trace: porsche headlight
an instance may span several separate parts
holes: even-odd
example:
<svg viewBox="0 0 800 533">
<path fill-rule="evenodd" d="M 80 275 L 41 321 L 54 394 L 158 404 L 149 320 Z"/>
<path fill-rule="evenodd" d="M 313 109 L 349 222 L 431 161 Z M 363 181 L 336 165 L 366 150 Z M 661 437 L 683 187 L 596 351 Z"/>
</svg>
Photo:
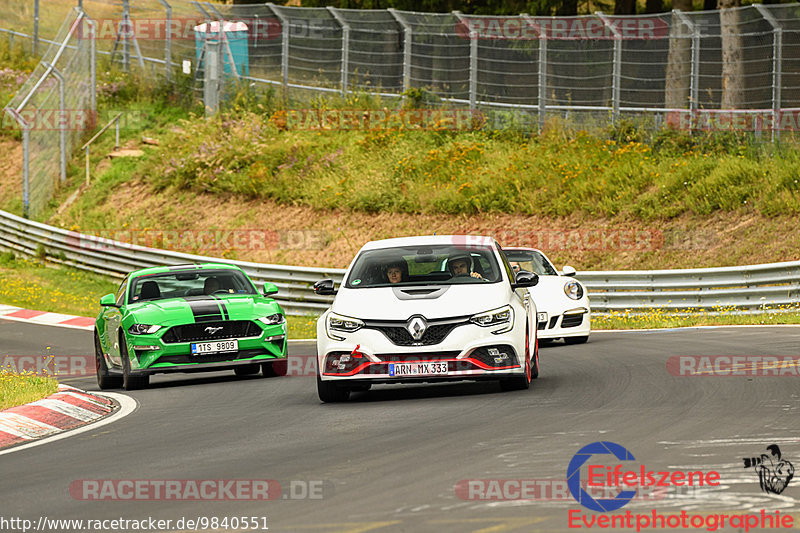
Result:
<svg viewBox="0 0 800 533">
<path fill-rule="evenodd" d="M 128 332 L 134 335 L 139 335 L 152 334 L 158 331 L 161 327 L 160 325 L 134 324 L 129 328 Z"/>
<path fill-rule="evenodd" d="M 285 319 L 284 315 L 279 313 L 274 314 L 258 318 L 259 321 L 266 325 L 276 325 L 284 323 Z"/>
<path fill-rule="evenodd" d="M 513 328 L 514 315 L 511 305 L 508 305 L 486 312 L 474 315 L 470 319 L 471 322 L 482 327 L 489 327 L 502 326 L 501 329 L 491 332 L 497 334 L 507 332 Z"/>
<path fill-rule="evenodd" d="M 360 329 L 364 326 L 364 322 L 358 319 L 344 316 L 334 313 L 330 313 L 327 318 L 326 324 L 327 326 L 327 332 L 329 337 L 336 340 L 343 340 L 344 338 L 333 334 L 332 332 L 338 332 L 351 333 Z"/>
<path fill-rule="evenodd" d="M 577 281 L 571 280 L 566 283 L 564 287 L 564 291 L 566 295 L 570 298 L 574 300 L 578 300 L 582 298 L 584 294 L 583 288 Z"/>
</svg>

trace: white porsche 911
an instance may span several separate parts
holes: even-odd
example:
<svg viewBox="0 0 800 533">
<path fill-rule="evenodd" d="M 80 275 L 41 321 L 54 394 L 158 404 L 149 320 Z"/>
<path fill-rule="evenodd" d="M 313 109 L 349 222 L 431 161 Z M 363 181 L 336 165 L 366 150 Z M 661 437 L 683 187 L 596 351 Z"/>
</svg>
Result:
<svg viewBox="0 0 800 533">
<path fill-rule="evenodd" d="M 538 316 L 538 335 L 540 340 L 547 341 L 563 338 L 566 344 L 579 344 L 587 341 L 590 334 L 591 311 L 586 288 L 578 281 L 574 279 L 576 272 L 574 268 L 565 266 L 561 275 L 541 250 L 531 248 L 505 248 L 504 251 L 514 270 L 538 273 L 539 283 L 529 290 L 536 304 Z"/>
<path fill-rule="evenodd" d="M 346 401 L 353 390 L 367 390 L 374 383 L 432 382 L 462 380 L 497 380 L 504 390 L 527 389 L 539 371 L 536 308 L 526 289 L 537 284 L 538 275 L 526 272 L 516 276 L 498 244 L 490 237 L 429 236 L 392 239 L 370 242 L 363 246 L 347 269 L 340 288 L 335 292 L 333 279 L 318 281 L 314 287 L 318 294 L 336 294 L 333 304 L 317 321 L 318 395 L 322 402 Z"/>
</svg>

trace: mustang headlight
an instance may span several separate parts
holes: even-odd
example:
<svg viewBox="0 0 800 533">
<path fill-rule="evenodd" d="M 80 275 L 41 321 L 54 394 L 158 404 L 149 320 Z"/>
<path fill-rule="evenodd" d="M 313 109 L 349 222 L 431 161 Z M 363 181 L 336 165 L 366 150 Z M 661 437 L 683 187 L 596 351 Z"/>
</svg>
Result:
<svg viewBox="0 0 800 533">
<path fill-rule="evenodd" d="M 277 325 L 281 324 L 285 322 L 285 315 L 278 313 L 276 313 L 271 315 L 260 317 L 256 319 L 267 325 Z"/>
<path fill-rule="evenodd" d="M 134 324 L 129 328 L 128 332 L 134 335 L 139 335 L 152 334 L 158 331 L 161 327 L 160 325 Z"/>
<path fill-rule="evenodd" d="M 344 338 L 336 335 L 331 332 L 338 332 L 351 333 L 360 329 L 364 326 L 364 322 L 358 319 L 344 316 L 334 313 L 330 313 L 327 318 L 327 332 L 329 337 L 336 340 L 343 340 Z"/>
<path fill-rule="evenodd" d="M 578 300 L 582 298 L 584 294 L 583 288 L 578 282 L 574 281 L 568 281 L 564 287 L 564 291 L 566 295 L 570 298 L 574 300 Z"/>
<path fill-rule="evenodd" d="M 514 316 L 512 307 L 507 305 L 487 312 L 474 315 L 470 319 L 471 322 L 482 327 L 505 326 L 491 333 L 497 334 L 507 332 L 513 328 Z"/>
</svg>

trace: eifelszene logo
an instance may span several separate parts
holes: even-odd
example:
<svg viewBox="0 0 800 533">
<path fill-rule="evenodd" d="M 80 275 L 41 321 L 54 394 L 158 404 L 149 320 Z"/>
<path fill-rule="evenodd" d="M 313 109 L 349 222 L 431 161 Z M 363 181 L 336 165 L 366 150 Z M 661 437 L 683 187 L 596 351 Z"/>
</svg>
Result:
<svg viewBox="0 0 800 533">
<path fill-rule="evenodd" d="M 664 487 L 666 491 L 670 487 L 699 486 L 716 486 L 720 484 L 720 474 L 715 471 L 649 471 L 643 463 L 628 470 L 623 470 L 624 466 L 620 464 L 613 466 L 598 464 L 600 460 L 590 461 L 596 455 L 613 455 L 617 460 L 627 462 L 636 460 L 632 453 L 619 444 L 607 441 L 600 441 L 584 446 L 575 454 L 568 465 L 567 482 L 572 497 L 583 506 L 591 510 L 604 513 L 622 508 L 636 496 L 638 489 L 649 487 Z M 622 489 L 612 498 L 595 499 L 581 486 L 581 468 L 585 464 L 587 473 L 586 486 L 591 487 L 618 487 Z"/>
<path fill-rule="evenodd" d="M 770 455 L 764 454 L 757 458 L 753 457 L 743 459 L 745 469 L 754 468 L 759 478 L 760 486 L 763 492 L 775 494 L 781 494 L 785 489 L 793 477 L 794 469 L 792 463 L 783 459 L 779 446 L 776 444 L 771 444 L 766 448 Z"/>
</svg>

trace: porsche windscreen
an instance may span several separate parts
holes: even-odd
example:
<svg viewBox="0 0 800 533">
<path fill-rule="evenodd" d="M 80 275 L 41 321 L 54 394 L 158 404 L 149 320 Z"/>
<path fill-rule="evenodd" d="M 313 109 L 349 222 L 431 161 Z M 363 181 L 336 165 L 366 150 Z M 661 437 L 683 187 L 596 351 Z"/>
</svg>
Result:
<svg viewBox="0 0 800 533">
<path fill-rule="evenodd" d="M 468 250 L 454 245 L 431 245 L 427 246 L 399 247 L 364 251 L 357 257 L 345 286 L 354 289 L 390 286 L 476 284 L 495 283 L 502 280 L 500 269 L 493 248 L 470 246 Z"/>
<path fill-rule="evenodd" d="M 238 270 L 195 270 L 191 271 L 146 275 L 134 279 L 131 286 L 129 302 L 133 303 L 172 298 L 209 295 L 253 295 L 258 294 L 249 279 Z"/>
<path fill-rule="evenodd" d="M 531 272 L 541 276 L 543 275 L 554 276 L 559 275 L 552 264 L 539 252 L 530 250 L 508 250 L 504 250 L 507 258 L 513 267 L 514 263 L 518 264 L 521 270 Z"/>
</svg>

